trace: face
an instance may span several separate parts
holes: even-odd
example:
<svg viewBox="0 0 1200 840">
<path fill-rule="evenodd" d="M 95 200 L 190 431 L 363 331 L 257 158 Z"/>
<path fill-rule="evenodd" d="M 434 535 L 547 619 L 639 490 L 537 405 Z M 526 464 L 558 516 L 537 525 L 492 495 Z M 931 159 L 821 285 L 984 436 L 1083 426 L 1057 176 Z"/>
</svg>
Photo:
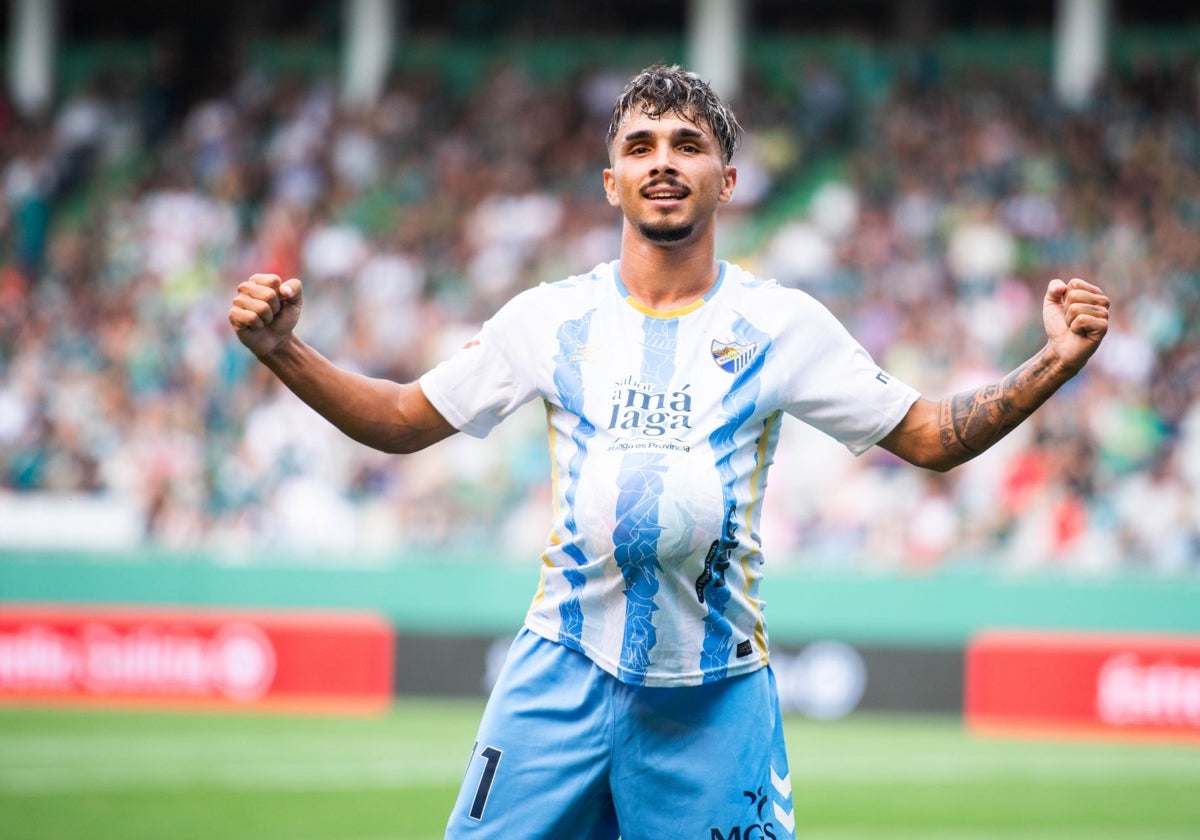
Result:
<svg viewBox="0 0 1200 840">
<path fill-rule="evenodd" d="M 720 145 L 703 122 L 697 124 L 670 113 L 653 118 L 639 112 L 627 120 L 616 134 L 611 151 L 612 166 L 604 171 L 604 184 L 609 203 L 622 209 L 627 223 L 650 241 L 663 244 L 688 240 L 698 231 L 710 227 L 718 205 L 730 201 L 736 179 L 736 167 L 725 165 Z"/>
</svg>

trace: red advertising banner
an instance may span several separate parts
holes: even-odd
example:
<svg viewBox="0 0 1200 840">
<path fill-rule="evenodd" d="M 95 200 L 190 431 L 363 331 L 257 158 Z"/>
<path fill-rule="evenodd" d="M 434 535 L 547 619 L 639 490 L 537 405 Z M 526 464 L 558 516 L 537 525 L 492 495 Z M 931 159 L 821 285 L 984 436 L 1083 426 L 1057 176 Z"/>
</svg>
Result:
<svg viewBox="0 0 1200 840">
<path fill-rule="evenodd" d="M 1080 634 L 1021 632 L 988 632 L 977 637 L 967 646 L 964 707 L 967 725 L 979 732 L 1042 732 L 1048 734 L 1200 740 L 1200 637 L 1126 634 Z"/>
<path fill-rule="evenodd" d="M 371 614 L 149 608 L 0 605 L 0 702 L 64 702 L 294 708 L 298 710 L 364 712 L 384 710 L 392 701 L 394 633 L 388 622 Z"/>
</svg>

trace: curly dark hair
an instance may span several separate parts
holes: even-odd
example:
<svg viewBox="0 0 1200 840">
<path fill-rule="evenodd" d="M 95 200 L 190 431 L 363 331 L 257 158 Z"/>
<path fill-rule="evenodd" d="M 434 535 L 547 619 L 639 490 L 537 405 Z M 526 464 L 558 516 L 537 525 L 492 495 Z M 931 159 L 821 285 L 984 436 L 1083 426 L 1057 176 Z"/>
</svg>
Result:
<svg viewBox="0 0 1200 840">
<path fill-rule="evenodd" d="M 652 118 L 670 113 L 692 122 L 706 124 L 721 145 L 725 163 L 729 164 L 742 136 L 742 129 L 733 113 L 701 77 L 676 65 L 670 66 L 659 64 L 648 67 L 630 79 L 615 103 L 605 142 L 610 150 L 620 126 L 632 113 L 641 112 Z"/>
</svg>

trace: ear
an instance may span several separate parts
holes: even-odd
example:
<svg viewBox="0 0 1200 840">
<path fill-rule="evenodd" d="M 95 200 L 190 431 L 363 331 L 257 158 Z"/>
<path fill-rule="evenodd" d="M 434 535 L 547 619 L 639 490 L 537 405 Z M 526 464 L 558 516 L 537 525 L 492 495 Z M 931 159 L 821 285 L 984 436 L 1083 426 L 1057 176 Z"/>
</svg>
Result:
<svg viewBox="0 0 1200 840">
<path fill-rule="evenodd" d="M 721 203 L 727 203 L 732 199 L 737 177 L 737 170 L 735 166 L 728 165 L 724 168 L 723 177 L 723 184 L 718 198 Z"/>
<path fill-rule="evenodd" d="M 612 169 L 608 168 L 603 170 L 603 181 L 605 193 L 609 204 L 614 207 L 618 207 L 620 202 L 616 189 L 616 180 Z"/>
</svg>

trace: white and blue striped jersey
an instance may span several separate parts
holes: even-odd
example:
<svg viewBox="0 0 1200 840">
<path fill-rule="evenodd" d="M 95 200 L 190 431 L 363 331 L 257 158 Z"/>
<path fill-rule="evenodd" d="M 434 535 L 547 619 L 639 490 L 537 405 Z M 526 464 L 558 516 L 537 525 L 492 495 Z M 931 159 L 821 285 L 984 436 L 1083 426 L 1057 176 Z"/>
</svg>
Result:
<svg viewBox="0 0 1200 840">
<path fill-rule="evenodd" d="M 758 532 L 762 501 L 784 411 L 796 416 L 861 454 L 895 427 L 919 394 L 882 371 L 828 310 L 808 295 L 722 262 L 717 282 L 705 298 L 677 311 L 655 312 L 634 301 L 620 280 L 618 261 L 581 275 L 523 291 L 497 312 L 467 346 L 420 378 L 428 399 L 455 428 L 480 438 L 523 403 L 540 396 L 547 409 L 553 477 L 553 524 L 544 553 L 541 582 L 525 620 L 530 630 L 579 651 L 624 682 L 649 686 L 691 686 L 751 671 L 767 664 L 768 639 L 759 590 L 763 560 Z"/>
</svg>

